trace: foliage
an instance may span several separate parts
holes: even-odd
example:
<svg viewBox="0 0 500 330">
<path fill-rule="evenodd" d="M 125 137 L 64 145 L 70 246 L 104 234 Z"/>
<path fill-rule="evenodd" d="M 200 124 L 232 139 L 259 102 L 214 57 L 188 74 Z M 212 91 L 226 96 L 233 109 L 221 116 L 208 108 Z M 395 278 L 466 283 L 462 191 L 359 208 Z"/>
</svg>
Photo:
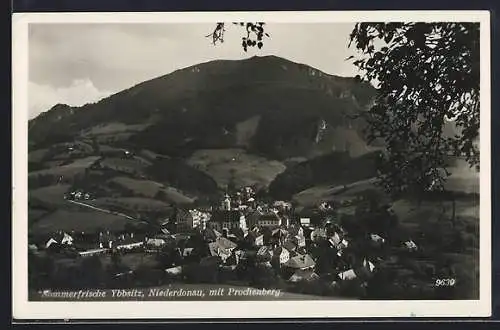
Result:
<svg viewBox="0 0 500 330">
<path fill-rule="evenodd" d="M 270 194 L 275 198 L 280 199 L 288 199 L 296 193 L 316 185 L 320 185 L 330 184 L 339 185 L 370 178 L 376 175 L 375 166 L 375 162 L 379 156 L 378 152 L 369 153 L 365 155 L 355 158 L 351 158 L 347 153 L 341 152 L 332 152 L 332 153 L 299 163 L 288 168 L 284 172 L 279 174 L 271 183 L 269 187 Z"/>
<path fill-rule="evenodd" d="M 479 151 L 475 142 L 478 137 L 479 119 L 479 24 L 473 23 L 357 23 L 351 34 L 349 45 L 353 44 L 360 54 L 353 62 L 364 74 L 364 79 L 378 85 L 378 95 L 372 108 L 365 115 L 368 122 L 367 134 L 370 140 L 381 139 L 386 143 L 387 153 L 379 165 L 385 188 L 396 194 L 404 192 L 420 193 L 430 188 L 441 189 L 448 174 L 445 159 L 448 154 L 465 155 L 470 165 L 479 167 Z M 461 132 L 449 137 L 442 132 L 451 120 Z"/>
<path fill-rule="evenodd" d="M 248 47 L 253 47 L 257 46 L 260 50 L 263 46 L 264 38 L 269 37 L 269 34 L 264 31 L 264 27 L 265 23 L 261 22 L 241 22 L 237 23 L 232 23 L 245 28 L 245 34 L 242 38 L 242 47 L 246 53 Z M 220 43 L 224 42 L 225 27 L 225 23 L 220 22 L 216 24 L 216 26 L 213 32 L 206 37 L 212 38 L 213 44 Z"/>
<path fill-rule="evenodd" d="M 352 44 L 360 54 L 349 58 L 364 74 L 362 79 L 377 86 L 378 95 L 370 111 L 359 113 L 367 122 L 366 132 L 370 143 L 385 141 L 387 152 L 378 165 L 382 186 L 395 195 L 408 192 L 418 195 L 430 189 L 441 190 L 449 173 L 445 159 L 449 154 L 465 156 L 470 165 L 479 169 L 478 131 L 479 127 L 479 71 L 480 67 L 479 40 L 479 23 L 377 23 L 357 23 L 350 36 L 349 48 Z M 235 23 L 247 28 L 248 37 L 243 37 L 242 47 L 245 51 L 256 43 L 245 41 L 253 31 L 257 37 L 267 36 L 264 23 Z M 214 43 L 223 42 L 225 24 L 219 22 L 211 35 Z M 257 43 L 259 49 L 264 44 Z"/>
<path fill-rule="evenodd" d="M 208 194 L 210 195 L 216 193 L 218 189 L 217 184 L 210 176 L 186 164 L 182 159 L 166 158 L 162 158 L 146 169 L 148 175 L 149 175 L 158 182 L 167 183 L 182 190 L 196 195 L 201 194 Z"/>
</svg>

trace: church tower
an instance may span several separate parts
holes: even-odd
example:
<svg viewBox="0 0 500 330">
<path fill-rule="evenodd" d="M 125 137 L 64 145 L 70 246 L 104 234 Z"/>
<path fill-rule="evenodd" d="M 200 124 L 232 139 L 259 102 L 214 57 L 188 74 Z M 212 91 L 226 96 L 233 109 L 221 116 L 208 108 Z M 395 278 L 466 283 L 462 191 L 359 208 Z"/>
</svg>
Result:
<svg viewBox="0 0 500 330">
<path fill-rule="evenodd" d="M 231 201 L 230 196 L 226 193 L 222 202 L 222 210 L 231 210 Z"/>
</svg>

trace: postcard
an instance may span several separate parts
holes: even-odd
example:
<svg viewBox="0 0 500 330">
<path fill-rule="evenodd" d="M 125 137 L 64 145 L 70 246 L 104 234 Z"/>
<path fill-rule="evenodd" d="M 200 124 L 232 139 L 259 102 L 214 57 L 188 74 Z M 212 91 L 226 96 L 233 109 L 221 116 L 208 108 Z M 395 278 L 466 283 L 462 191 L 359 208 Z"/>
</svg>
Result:
<svg viewBox="0 0 500 330">
<path fill-rule="evenodd" d="M 13 317 L 19 319 L 210 319 L 426 317 L 485 317 L 491 315 L 490 25 L 488 11 L 343 11 L 312 12 L 13 13 Z"/>
</svg>

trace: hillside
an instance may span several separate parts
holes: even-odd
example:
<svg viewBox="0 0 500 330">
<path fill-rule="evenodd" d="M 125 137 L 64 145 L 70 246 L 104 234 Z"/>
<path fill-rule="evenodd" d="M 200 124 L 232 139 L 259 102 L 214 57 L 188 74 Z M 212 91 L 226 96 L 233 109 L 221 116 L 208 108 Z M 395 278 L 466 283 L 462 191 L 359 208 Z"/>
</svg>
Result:
<svg viewBox="0 0 500 330">
<path fill-rule="evenodd" d="M 363 110 L 375 92 L 370 85 L 358 83 L 355 79 L 332 76 L 310 67 L 273 56 L 267 56 L 238 61 L 214 61 L 179 70 L 167 75 L 140 84 L 95 103 L 76 108 L 60 105 L 30 121 L 29 139 L 37 149 L 60 141 L 70 141 L 76 137 L 94 138 L 103 141 L 134 145 L 138 148 L 174 156 L 187 154 L 199 149 L 243 147 L 254 153 L 273 159 L 283 159 L 296 156 L 310 157 L 336 149 L 365 148 L 359 145 L 362 124 L 347 117 Z M 337 129 L 348 130 L 349 134 L 336 134 Z M 54 124 L 59 128 L 53 131 Z"/>
<path fill-rule="evenodd" d="M 364 121 L 351 117 L 367 109 L 375 94 L 374 88 L 355 79 L 329 75 L 311 67 L 274 56 L 264 56 L 235 61 L 223 60 L 198 64 L 139 84 L 95 103 L 77 107 L 58 104 L 29 122 L 29 156 L 30 222 L 36 228 L 55 228 L 51 218 L 58 224 L 65 212 L 89 212 L 89 205 L 68 205 L 65 195 L 78 191 L 88 192 L 97 201 L 109 201 L 96 206 L 134 218 L 155 222 L 165 218 L 173 205 L 185 206 L 216 196 L 229 185 L 268 188 L 273 197 L 286 199 L 319 186 L 336 186 L 370 178 L 375 175 L 376 147 L 367 145 L 363 137 Z M 99 224 L 99 215 L 95 215 L 92 223 Z M 127 221 L 116 221 L 118 227 Z"/>
<path fill-rule="evenodd" d="M 373 178 L 376 174 L 376 162 L 379 156 L 379 152 L 373 152 L 357 157 L 351 157 L 347 152 L 335 152 L 290 166 L 284 172 L 279 174 L 269 187 L 269 191 L 272 196 L 279 199 L 290 199 L 294 195 L 309 188 L 320 185 L 331 184 L 329 185 L 339 186 L 362 180 Z"/>
</svg>

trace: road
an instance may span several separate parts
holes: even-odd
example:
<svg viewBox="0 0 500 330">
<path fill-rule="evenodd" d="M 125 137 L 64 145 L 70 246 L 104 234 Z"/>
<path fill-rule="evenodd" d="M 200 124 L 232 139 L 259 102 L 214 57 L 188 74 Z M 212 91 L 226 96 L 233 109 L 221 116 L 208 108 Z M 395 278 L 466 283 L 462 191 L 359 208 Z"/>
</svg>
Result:
<svg viewBox="0 0 500 330">
<path fill-rule="evenodd" d="M 125 214 L 104 209 L 97 207 L 84 203 L 72 200 L 66 200 L 69 202 L 75 204 L 92 209 L 101 212 L 116 215 L 130 219 L 130 220 L 139 221 L 139 220 Z"/>
<path fill-rule="evenodd" d="M 336 186 L 331 188 L 330 188 L 329 192 L 333 194 L 337 193 L 343 190 L 344 189 L 349 189 L 366 184 L 372 184 L 376 183 L 378 179 L 376 178 L 372 178 L 364 180 L 354 182 L 349 184 Z"/>
<path fill-rule="evenodd" d="M 302 205 L 315 205 L 318 201 L 323 200 L 329 200 L 338 194 L 343 192 L 345 188 L 348 195 L 350 189 L 354 189 L 359 186 L 368 186 L 377 182 L 378 178 L 371 178 L 367 179 L 358 181 L 343 185 L 338 185 L 332 186 L 328 185 L 320 186 L 315 186 L 302 191 L 294 195 L 292 198 Z"/>
</svg>

